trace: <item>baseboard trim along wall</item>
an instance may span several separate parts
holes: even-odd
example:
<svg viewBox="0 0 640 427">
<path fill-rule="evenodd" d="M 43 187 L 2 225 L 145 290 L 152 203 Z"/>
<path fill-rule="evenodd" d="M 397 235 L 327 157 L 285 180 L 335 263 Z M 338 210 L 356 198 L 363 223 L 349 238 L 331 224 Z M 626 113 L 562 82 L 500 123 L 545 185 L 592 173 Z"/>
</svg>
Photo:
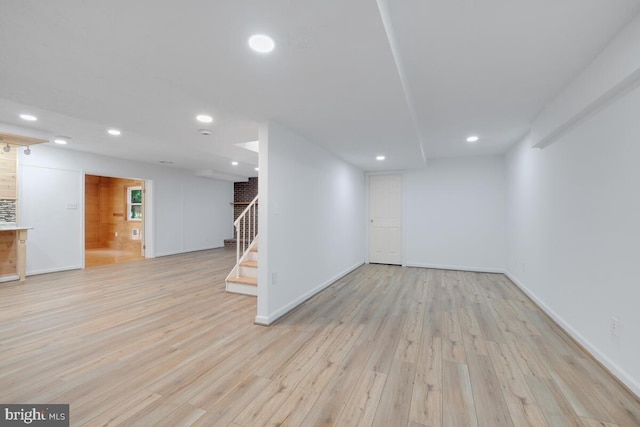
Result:
<svg viewBox="0 0 640 427">
<path fill-rule="evenodd" d="M 49 269 L 44 269 L 32 271 L 27 271 L 26 274 L 27 277 L 30 276 L 43 274 L 59 272 L 66 271 L 82 269 L 82 265 L 72 265 L 70 266 L 66 266 L 57 268 Z"/>
<path fill-rule="evenodd" d="M 256 316 L 254 323 L 263 326 L 269 326 L 304 302 L 333 284 L 340 279 L 358 268 L 364 264 L 364 262 L 359 262 L 351 267 L 307 292 L 301 296 L 275 311 L 268 316 Z"/>
<path fill-rule="evenodd" d="M 154 257 L 161 257 L 177 255 L 190 253 L 193 252 L 205 251 L 208 250 L 224 248 L 224 242 L 221 246 L 207 247 L 191 249 L 186 250 L 172 251 L 164 252 L 160 253 L 156 253 Z"/>
<path fill-rule="evenodd" d="M 491 273 L 501 274 L 505 274 L 505 270 L 500 268 L 494 268 L 472 267 L 466 266 L 444 265 L 433 264 L 413 263 L 408 263 L 402 266 L 409 267 L 426 268 L 444 270 L 464 271 L 468 272 Z"/>
<path fill-rule="evenodd" d="M 571 338 L 581 347 L 599 364 L 621 383 L 625 387 L 640 399 L 640 385 L 622 369 L 618 366 L 602 353 L 568 323 L 551 309 L 511 273 L 505 270 L 505 275 L 523 292 Z"/>
</svg>

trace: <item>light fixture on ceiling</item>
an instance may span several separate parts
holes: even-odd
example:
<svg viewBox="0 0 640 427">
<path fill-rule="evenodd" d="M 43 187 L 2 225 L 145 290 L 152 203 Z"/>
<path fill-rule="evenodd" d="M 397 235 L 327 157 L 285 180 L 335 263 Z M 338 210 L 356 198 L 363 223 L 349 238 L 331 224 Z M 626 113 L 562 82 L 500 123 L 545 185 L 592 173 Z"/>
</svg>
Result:
<svg viewBox="0 0 640 427">
<path fill-rule="evenodd" d="M 3 147 L 3 151 L 7 153 L 11 151 L 11 148 L 9 144 L 7 143 L 5 147 Z"/>
<path fill-rule="evenodd" d="M 469 136 L 466 140 L 467 142 L 472 143 L 477 142 L 479 139 L 479 137 L 475 135 L 471 135 L 473 136 Z"/>
<path fill-rule="evenodd" d="M 113 136 L 117 136 L 121 135 L 121 131 L 117 129 L 110 129 L 106 132 L 111 135 Z"/>
<path fill-rule="evenodd" d="M 209 129 L 200 129 L 199 128 L 198 133 L 203 136 L 208 136 L 212 135 L 213 132 Z"/>
<path fill-rule="evenodd" d="M 29 121 L 37 121 L 37 117 L 30 114 L 20 114 L 19 117 L 24 120 Z"/>
<path fill-rule="evenodd" d="M 254 169 L 255 171 L 259 171 L 259 167 L 255 167 Z"/>
<path fill-rule="evenodd" d="M 238 164 L 238 162 L 237 161 L 233 161 L 230 163 L 234 166 L 237 166 Z"/>
<path fill-rule="evenodd" d="M 271 37 L 261 34 L 257 34 L 250 37 L 248 41 L 250 48 L 256 52 L 261 53 L 269 53 L 273 51 L 275 47 L 275 42 Z"/>
<path fill-rule="evenodd" d="M 54 143 L 61 145 L 66 145 L 71 138 L 72 137 L 62 136 L 55 136 L 54 141 Z"/>
<path fill-rule="evenodd" d="M 203 114 L 201 114 L 196 116 L 196 120 L 202 123 L 210 123 L 214 120 L 213 119 L 210 115 Z"/>
<path fill-rule="evenodd" d="M 383 155 L 378 155 L 376 158 L 377 161 L 382 161 L 386 159 L 387 158 Z"/>
<path fill-rule="evenodd" d="M 25 156 L 26 155 L 30 155 L 31 153 L 31 151 L 28 145 L 27 147 L 24 151 Z"/>
</svg>

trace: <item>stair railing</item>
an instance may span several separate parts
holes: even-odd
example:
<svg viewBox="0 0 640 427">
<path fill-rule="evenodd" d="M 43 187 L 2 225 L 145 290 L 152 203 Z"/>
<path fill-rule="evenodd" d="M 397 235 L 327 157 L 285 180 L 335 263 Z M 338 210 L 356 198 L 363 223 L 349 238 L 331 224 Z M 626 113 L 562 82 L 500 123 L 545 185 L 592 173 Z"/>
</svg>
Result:
<svg viewBox="0 0 640 427">
<path fill-rule="evenodd" d="M 257 235 L 258 230 L 257 223 L 258 217 L 257 213 L 258 201 L 258 195 L 253 200 L 244 210 L 235 221 L 234 224 L 236 231 L 236 264 L 240 263 L 241 259 L 245 256 L 250 249 Z M 237 268 L 236 277 L 239 277 L 240 268 Z"/>
</svg>

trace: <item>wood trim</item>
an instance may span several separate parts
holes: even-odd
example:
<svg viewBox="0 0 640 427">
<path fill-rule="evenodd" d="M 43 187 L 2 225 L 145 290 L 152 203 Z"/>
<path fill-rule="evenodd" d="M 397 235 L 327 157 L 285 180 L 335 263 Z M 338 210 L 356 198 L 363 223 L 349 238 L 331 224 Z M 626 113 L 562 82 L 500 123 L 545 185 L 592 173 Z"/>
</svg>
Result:
<svg viewBox="0 0 640 427">
<path fill-rule="evenodd" d="M 5 144 L 7 143 L 11 145 L 26 146 L 30 146 L 49 142 L 48 140 L 36 138 L 29 137 L 18 135 L 6 133 L 0 133 L 0 143 Z"/>
</svg>

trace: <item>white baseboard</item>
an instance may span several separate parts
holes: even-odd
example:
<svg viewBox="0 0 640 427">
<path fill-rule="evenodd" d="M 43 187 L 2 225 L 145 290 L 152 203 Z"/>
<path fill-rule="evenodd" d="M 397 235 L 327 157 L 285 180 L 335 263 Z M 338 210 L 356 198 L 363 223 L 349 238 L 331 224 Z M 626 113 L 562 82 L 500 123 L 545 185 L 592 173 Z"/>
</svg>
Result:
<svg viewBox="0 0 640 427">
<path fill-rule="evenodd" d="M 67 266 L 48 269 L 35 270 L 26 272 L 26 276 L 30 276 L 51 273 L 65 271 L 83 269 L 82 265 L 76 265 L 74 266 Z"/>
<path fill-rule="evenodd" d="M 154 257 L 160 257 L 176 255 L 189 253 L 214 249 L 219 249 L 224 247 L 224 243 L 222 246 L 208 247 L 201 248 L 176 251 L 163 252 L 159 253 L 157 251 Z"/>
<path fill-rule="evenodd" d="M 472 272 L 493 273 L 504 274 L 505 270 L 501 268 L 493 268 L 475 267 L 455 265 L 442 265 L 436 264 L 414 263 L 408 263 L 403 266 L 409 267 L 428 268 L 433 269 L 450 270 L 465 271 Z"/>
<path fill-rule="evenodd" d="M 316 294 L 320 292 L 364 264 L 364 262 L 359 262 L 342 272 L 305 293 L 267 316 L 256 316 L 255 321 L 256 324 L 267 326 L 271 324 Z"/>
<path fill-rule="evenodd" d="M 591 356 L 599 362 L 614 376 L 640 399 L 640 384 L 616 364 L 612 361 L 567 322 L 550 308 L 510 272 L 506 271 L 503 273 L 519 288 L 539 306 L 550 318 L 587 351 L 589 352 Z"/>
<path fill-rule="evenodd" d="M 263 326 L 269 326 L 269 320 L 268 316 L 256 316 L 255 320 L 254 321 L 255 324 Z"/>
<path fill-rule="evenodd" d="M 20 276 L 18 275 L 12 275 L 10 276 L 0 277 L 0 283 L 12 281 L 16 281 L 20 279 Z"/>
</svg>

